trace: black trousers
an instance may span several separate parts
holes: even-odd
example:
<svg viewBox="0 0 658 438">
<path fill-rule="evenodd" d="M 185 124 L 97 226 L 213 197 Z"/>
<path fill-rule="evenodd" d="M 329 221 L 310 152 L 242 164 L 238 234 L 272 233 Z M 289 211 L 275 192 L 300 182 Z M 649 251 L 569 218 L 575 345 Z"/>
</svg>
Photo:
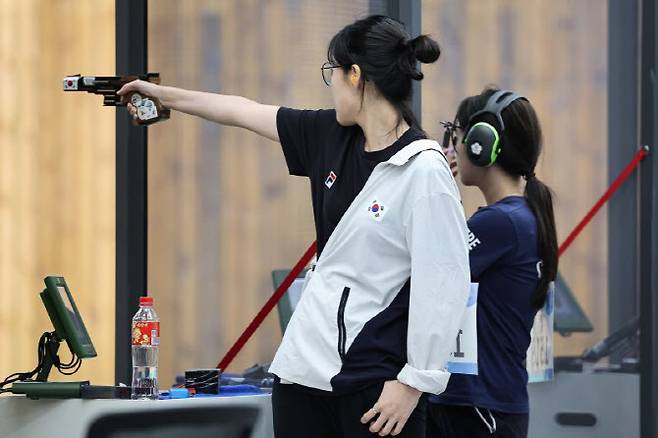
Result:
<svg viewBox="0 0 658 438">
<path fill-rule="evenodd" d="M 469 406 L 457 406 L 428 403 L 427 420 L 427 438 L 526 438 L 528 433 L 528 414 L 511 414 L 479 408 L 479 414 L 475 407 Z M 494 424 L 495 419 L 495 431 L 491 432 Z"/>
<path fill-rule="evenodd" d="M 273 390 L 272 397 L 274 432 L 276 438 L 372 438 L 379 435 L 369 432 L 369 424 L 362 424 L 360 420 L 364 413 L 370 409 L 379 398 L 384 382 L 367 387 L 361 391 L 341 396 L 330 395 L 328 396 L 311 393 L 294 385 L 275 383 Z M 418 405 L 409 418 L 401 434 L 396 436 L 402 438 L 425 438 L 427 407 L 427 401 L 424 394 L 420 399 Z"/>
</svg>

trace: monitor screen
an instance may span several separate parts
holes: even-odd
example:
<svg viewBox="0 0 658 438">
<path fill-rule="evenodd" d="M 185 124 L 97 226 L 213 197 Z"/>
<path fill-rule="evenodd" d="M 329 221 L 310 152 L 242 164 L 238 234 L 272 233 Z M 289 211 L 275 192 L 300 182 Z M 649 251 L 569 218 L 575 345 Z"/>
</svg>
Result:
<svg viewBox="0 0 658 438">
<path fill-rule="evenodd" d="M 80 358 L 96 357 L 96 352 L 76 305 L 63 277 L 45 277 L 46 290 L 42 292 L 41 296 L 57 334 L 64 340 L 66 340 L 73 353 Z"/>
<path fill-rule="evenodd" d="M 279 320 L 282 332 L 284 332 L 301 297 L 302 293 L 302 287 L 304 283 L 304 277 L 307 271 L 302 271 L 297 278 L 295 278 L 290 286 L 277 305 L 278 308 Z M 273 285 L 276 290 L 282 284 L 290 272 L 290 270 L 273 270 L 272 274 Z"/>
<path fill-rule="evenodd" d="M 73 305 L 65 288 L 61 286 L 57 287 L 58 292 L 70 319 L 75 329 L 76 336 L 80 338 L 83 344 L 91 344 L 91 340 L 89 336 L 78 312 L 74 309 Z"/>
<path fill-rule="evenodd" d="M 287 294 L 289 298 L 291 306 L 293 311 L 301 298 L 302 292 L 302 287 L 304 282 L 304 278 L 296 278 L 288 289 Z"/>
<path fill-rule="evenodd" d="M 75 316 L 75 312 L 66 292 L 66 288 L 59 286 L 61 287 L 57 287 L 57 289 L 62 300 L 63 301 L 66 308 L 71 314 L 74 318 Z"/>
</svg>

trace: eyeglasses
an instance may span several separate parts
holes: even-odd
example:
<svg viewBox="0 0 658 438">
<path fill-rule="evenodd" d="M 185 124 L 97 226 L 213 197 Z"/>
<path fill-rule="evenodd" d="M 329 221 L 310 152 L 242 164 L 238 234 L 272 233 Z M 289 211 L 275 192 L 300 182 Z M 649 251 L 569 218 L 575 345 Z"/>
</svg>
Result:
<svg viewBox="0 0 658 438">
<path fill-rule="evenodd" d="M 440 123 L 445 129 L 443 140 L 442 147 L 445 148 L 449 147 L 450 142 L 454 148 L 456 148 L 458 138 L 457 135 L 457 129 L 461 129 L 461 125 L 460 127 L 458 123 L 455 123 L 447 121 L 441 121 Z"/>
<path fill-rule="evenodd" d="M 325 62 L 322 66 L 321 68 L 322 76 L 324 82 L 327 86 L 331 86 L 331 81 L 334 69 L 342 67 L 342 66 L 337 65 L 333 65 L 329 62 Z"/>
</svg>

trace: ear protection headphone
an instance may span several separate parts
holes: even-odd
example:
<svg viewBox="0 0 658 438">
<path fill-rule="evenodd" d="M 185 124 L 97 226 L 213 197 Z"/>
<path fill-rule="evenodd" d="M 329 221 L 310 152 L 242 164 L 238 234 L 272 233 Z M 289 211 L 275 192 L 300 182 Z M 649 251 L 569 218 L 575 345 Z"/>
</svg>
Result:
<svg viewBox="0 0 658 438">
<path fill-rule="evenodd" d="M 526 98 L 508 90 L 499 90 L 492 95 L 488 100 L 484 108 L 474 114 L 470 117 L 467 125 L 468 129 L 463 141 L 467 155 L 472 163 L 480 167 L 487 167 L 493 165 L 496 161 L 502 150 L 500 139 L 505 128 L 501 113 L 506 108 L 513 102 L 518 99 L 528 100 Z M 488 123 L 482 122 L 472 123 L 484 114 L 493 114 L 496 118 L 499 129 Z"/>
</svg>

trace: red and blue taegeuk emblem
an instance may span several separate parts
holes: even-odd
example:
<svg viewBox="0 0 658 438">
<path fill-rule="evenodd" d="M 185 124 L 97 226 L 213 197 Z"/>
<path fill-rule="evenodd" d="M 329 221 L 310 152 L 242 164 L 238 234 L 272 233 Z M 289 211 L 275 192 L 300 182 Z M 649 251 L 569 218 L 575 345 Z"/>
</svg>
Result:
<svg viewBox="0 0 658 438">
<path fill-rule="evenodd" d="M 379 221 L 382 219 L 385 212 L 385 207 L 381 202 L 376 199 L 369 204 L 368 211 L 371 217 L 376 220 Z"/>
</svg>

